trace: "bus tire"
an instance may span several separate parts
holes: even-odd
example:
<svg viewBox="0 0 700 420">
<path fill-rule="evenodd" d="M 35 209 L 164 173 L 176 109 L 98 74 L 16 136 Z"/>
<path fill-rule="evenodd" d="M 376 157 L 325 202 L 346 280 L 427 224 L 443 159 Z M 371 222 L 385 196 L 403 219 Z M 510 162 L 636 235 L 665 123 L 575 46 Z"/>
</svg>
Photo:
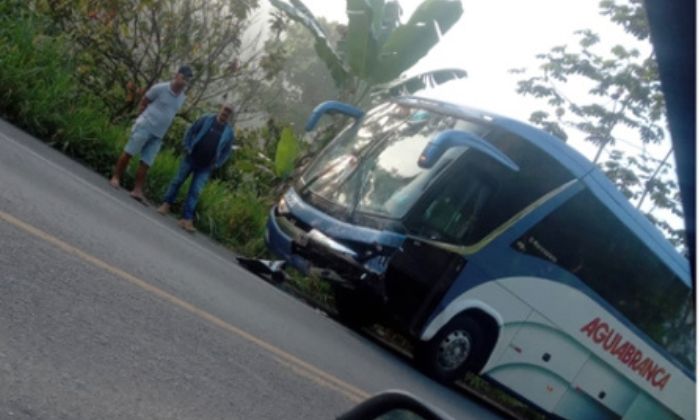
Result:
<svg viewBox="0 0 700 420">
<path fill-rule="evenodd" d="M 467 371 L 476 367 L 483 351 L 485 344 L 484 336 L 481 326 L 472 318 L 464 314 L 456 317 L 447 324 L 430 340 L 426 342 L 421 341 L 416 344 L 415 357 L 419 367 L 427 374 L 436 380 L 443 383 L 450 383 L 463 378 Z"/>
<path fill-rule="evenodd" d="M 343 323 L 354 328 L 361 328 L 370 325 L 373 320 L 373 313 L 370 309 L 370 305 L 363 298 L 363 294 L 353 290 L 341 286 L 337 286 L 333 288 L 336 310 L 338 319 Z"/>
</svg>

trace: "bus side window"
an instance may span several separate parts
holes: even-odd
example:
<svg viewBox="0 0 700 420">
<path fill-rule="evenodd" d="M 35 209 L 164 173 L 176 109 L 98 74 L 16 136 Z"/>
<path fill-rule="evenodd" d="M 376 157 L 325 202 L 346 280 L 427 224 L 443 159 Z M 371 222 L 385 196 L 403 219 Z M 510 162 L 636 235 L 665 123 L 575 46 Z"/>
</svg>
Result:
<svg viewBox="0 0 700 420">
<path fill-rule="evenodd" d="M 492 182 L 488 181 L 482 174 L 472 173 L 455 181 L 459 174 L 452 173 L 447 176 L 443 186 L 438 188 L 422 211 L 418 220 L 410 223 L 415 231 L 425 235 L 430 239 L 462 244 L 470 242 L 470 237 L 488 199 L 492 195 L 495 188 Z"/>
<path fill-rule="evenodd" d="M 653 340 L 672 354 L 689 369 L 695 369 L 695 338 L 694 334 L 695 326 L 691 292 L 655 254 L 607 208 L 585 189 L 552 213 L 513 243 L 512 248 L 525 254 L 549 261 L 573 274 L 584 284 L 626 317 Z"/>
</svg>

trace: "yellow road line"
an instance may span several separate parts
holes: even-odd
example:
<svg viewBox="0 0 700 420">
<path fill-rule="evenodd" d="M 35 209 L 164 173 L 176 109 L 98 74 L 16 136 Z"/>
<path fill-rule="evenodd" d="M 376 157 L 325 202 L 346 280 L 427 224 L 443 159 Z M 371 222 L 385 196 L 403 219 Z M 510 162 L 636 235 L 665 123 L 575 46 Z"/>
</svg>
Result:
<svg viewBox="0 0 700 420">
<path fill-rule="evenodd" d="M 91 255 L 7 213 L 0 211 L 0 219 L 36 237 L 48 242 L 67 253 L 77 257 L 117 276 L 157 296 L 162 299 L 183 309 L 194 315 L 250 342 L 273 354 L 277 360 L 283 361 L 297 372 L 303 372 L 305 377 L 312 378 L 316 382 L 339 392 L 355 402 L 361 401 L 369 397 L 368 393 L 341 380 L 257 337 L 177 297 Z"/>
<path fill-rule="evenodd" d="M 324 387 L 332 389 L 337 391 L 345 395 L 354 402 L 358 403 L 362 401 L 368 397 L 366 396 L 360 396 L 362 395 L 352 396 L 348 395 L 345 391 L 334 384 L 327 381 L 285 360 L 283 360 L 274 355 L 270 356 L 279 363 L 294 371 L 295 373 L 308 379 Z"/>
</svg>

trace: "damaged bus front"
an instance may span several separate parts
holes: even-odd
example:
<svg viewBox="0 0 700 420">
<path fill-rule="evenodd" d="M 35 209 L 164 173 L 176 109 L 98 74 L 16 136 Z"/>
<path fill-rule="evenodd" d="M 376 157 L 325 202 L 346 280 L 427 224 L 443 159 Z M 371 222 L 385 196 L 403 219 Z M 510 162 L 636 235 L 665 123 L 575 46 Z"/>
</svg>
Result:
<svg viewBox="0 0 700 420">
<path fill-rule="evenodd" d="M 340 316 L 350 323 L 365 323 L 376 317 L 387 315 L 415 336 L 454 278 L 449 278 L 437 285 L 433 284 L 436 271 L 430 266 L 449 264 L 453 266 L 450 277 L 459 272 L 464 261 L 460 247 L 439 248 L 458 236 L 462 240 L 484 234 L 487 226 L 477 224 L 490 189 L 494 188 L 486 178 L 493 167 L 516 174 L 518 167 L 506 155 L 481 137 L 490 127 L 482 122 L 473 123 L 458 116 L 457 108 L 451 111 L 443 105 L 414 98 L 407 98 L 375 108 L 367 115 L 344 104 L 329 102 L 319 106 L 309 119 L 308 129 L 312 129 L 322 114 L 337 112 L 352 116 L 356 121 L 339 134 L 286 193 L 275 208 L 269 222 L 267 242 L 271 249 L 303 272 L 316 274 L 332 283 Z M 400 285 L 394 284 L 397 270 L 410 272 L 416 277 L 410 291 L 402 272 Z M 456 213 L 456 206 L 463 206 L 470 201 L 470 209 L 462 208 Z M 452 180 L 463 179 L 457 184 Z"/>
</svg>

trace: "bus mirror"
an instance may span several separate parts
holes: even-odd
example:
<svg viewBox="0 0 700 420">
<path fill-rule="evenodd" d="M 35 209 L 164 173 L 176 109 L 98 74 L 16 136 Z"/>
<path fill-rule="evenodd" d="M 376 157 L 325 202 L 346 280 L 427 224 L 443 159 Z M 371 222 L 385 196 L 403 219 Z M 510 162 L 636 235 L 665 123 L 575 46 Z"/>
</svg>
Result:
<svg viewBox="0 0 700 420">
<path fill-rule="evenodd" d="M 360 119 L 364 115 L 363 111 L 351 105 L 337 101 L 327 101 L 320 104 L 313 110 L 308 119 L 305 128 L 306 132 L 312 131 L 316 126 L 321 117 L 325 114 L 336 114 L 338 113 L 347 115 L 356 119 Z"/>
<path fill-rule="evenodd" d="M 412 395 L 404 391 L 398 390 L 388 390 L 371 397 L 352 408 L 351 410 L 337 417 L 338 420 L 361 420 L 370 419 L 374 420 L 387 419 L 405 419 L 403 418 L 422 420 L 450 420 L 451 418 L 447 414 Z"/>
<path fill-rule="evenodd" d="M 483 153 L 514 171 L 519 171 L 519 166 L 503 153 L 485 140 L 481 138 L 466 132 L 457 130 L 447 130 L 440 133 L 428 143 L 419 158 L 418 162 L 418 166 L 426 169 L 432 167 L 448 149 L 459 146 L 470 147 Z"/>
</svg>

